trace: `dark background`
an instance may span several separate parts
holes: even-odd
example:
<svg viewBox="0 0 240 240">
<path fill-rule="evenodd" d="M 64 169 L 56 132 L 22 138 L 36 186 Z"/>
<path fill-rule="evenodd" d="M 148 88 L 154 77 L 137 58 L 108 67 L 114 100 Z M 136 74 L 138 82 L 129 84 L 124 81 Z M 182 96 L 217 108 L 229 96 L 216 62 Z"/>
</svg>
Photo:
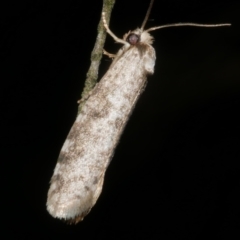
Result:
<svg viewBox="0 0 240 240">
<path fill-rule="evenodd" d="M 120 141 L 106 175 L 103 191 L 97 203 L 83 222 L 75 226 L 70 226 L 50 216 L 45 207 L 49 183 L 61 147 L 77 113 L 77 104 L 90 62 L 90 55 L 95 41 L 97 25 L 100 17 L 102 1 L 71 1 L 59 2 L 43 1 L 29 1 L 7 2 L 1 9 L 1 28 L 0 51 L 4 62 L 1 66 L 1 138 L 2 142 L 1 171 L 1 217 L 4 222 L 1 226 L 1 239 L 34 239 L 38 237 L 44 239 L 183 239 L 203 239 L 207 237 L 217 239 L 239 239 L 240 215 L 240 184 L 239 165 L 240 153 L 239 146 L 240 124 L 239 110 L 240 98 L 240 46 L 239 19 L 240 5 L 239 1 L 226 1 L 222 3 L 184 0 L 156 1 L 153 8 L 147 27 L 178 22 L 219 23 L 231 22 L 233 27 L 211 28 L 199 28 L 185 27 L 165 29 L 153 32 L 157 57 L 154 75 L 149 77 L 147 88 L 141 97 Z M 115 34 L 121 37 L 124 33 L 141 25 L 148 6 L 149 0 L 117 0 L 112 16 L 110 27 Z M 115 53 L 119 47 L 109 36 L 104 49 Z M 103 57 L 100 73 L 100 77 L 106 72 L 110 64 L 109 58 Z"/>
</svg>

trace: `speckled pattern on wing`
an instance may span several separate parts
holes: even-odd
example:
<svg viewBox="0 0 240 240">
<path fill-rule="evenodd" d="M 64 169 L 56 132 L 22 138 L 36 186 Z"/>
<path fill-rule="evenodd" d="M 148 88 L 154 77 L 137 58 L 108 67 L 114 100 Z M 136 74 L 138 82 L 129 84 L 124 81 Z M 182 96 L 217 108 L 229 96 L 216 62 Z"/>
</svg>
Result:
<svg viewBox="0 0 240 240">
<path fill-rule="evenodd" d="M 75 222 L 81 221 L 95 204 L 102 190 L 105 172 L 112 157 L 120 136 L 139 96 L 143 90 L 146 83 L 146 74 L 153 74 L 155 61 L 155 51 L 151 45 L 140 42 L 134 46 L 130 46 L 127 50 L 121 52 L 121 56 L 115 61 L 114 61 L 105 75 L 93 90 L 89 98 L 86 102 L 82 110 L 71 129 L 67 138 L 63 146 L 51 181 L 51 185 L 48 193 L 47 208 L 52 216 Z"/>
</svg>

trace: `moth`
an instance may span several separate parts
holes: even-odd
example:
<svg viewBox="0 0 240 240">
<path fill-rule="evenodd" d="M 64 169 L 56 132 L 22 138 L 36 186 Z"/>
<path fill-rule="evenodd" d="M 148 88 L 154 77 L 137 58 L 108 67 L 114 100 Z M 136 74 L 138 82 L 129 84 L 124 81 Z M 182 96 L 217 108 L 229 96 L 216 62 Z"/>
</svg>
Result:
<svg viewBox="0 0 240 240">
<path fill-rule="evenodd" d="M 145 30 L 144 28 L 154 1 L 151 0 L 146 16 L 141 27 L 129 32 L 121 39 L 115 36 L 111 31 L 105 20 L 105 12 L 102 13 L 102 20 L 108 34 L 117 42 L 123 44 L 122 48 L 114 56 L 114 60 L 106 73 L 92 91 L 71 129 L 61 150 L 52 178 L 47 200 L 47 209 L 53 217 L 65 220 L 72 223 L 76 223 L 82 220 L 89 212 L 96 202 L 101 193 L 106 170 L 112 158 L 120 137 L 138 99 L 146 85 L 147 75 L 154 73 L 154 68 L 156 57 L 154 48 L 152 47 L 153 39 L 149 32 L 160 28 L 180 26 L 215 27 L 222 26 L 228 26 L 231 24 L 221 24 L 207 25 L 191 23 L 183 23 L 171 24 L 155 27 Z M 106 53 L 111 57 L 114 55 Z"/>
</svg>

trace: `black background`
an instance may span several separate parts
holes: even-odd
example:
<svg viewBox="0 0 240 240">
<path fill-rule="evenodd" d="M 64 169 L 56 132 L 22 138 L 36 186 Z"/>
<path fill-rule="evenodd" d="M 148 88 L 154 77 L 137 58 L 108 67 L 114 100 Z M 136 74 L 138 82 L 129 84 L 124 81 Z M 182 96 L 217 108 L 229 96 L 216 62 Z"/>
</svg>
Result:
<svg viewBox="0 0 240 240">
<path fill-rule="evenodd" d="M 1 9 L 1 54 L 3 58 L 1 84 L 1 120 L 2 124 L 1 137 L 2 142 L 1 170 L 2 186 L 1 197 L 2 239 L 34 239 L 38 237 L 44 239 L 61 239 L 203 239 L 207 236 L 216 239 L 233 239 L 234 234 L 239 239 L 240 213 L 239 141 L 240 129 L 239 107 L 240 101 L 240 43 L 239 22 L 240 1 L 226 1 L 222 3 L 184 0 L 156 1 L 153 8 L 147 27 L 178 22 L 221 23 L 231 22 L 233 27 L 211 28 L 199 28 L 185 27 L 165 29 L 153 32 L 157 57 L 154 75 L 148 78 L 149 82 L 135 109 L 121 139 L 106 175 L 103 191 L 97 203 L 83 222 L 75 226 L 70 226 L 50 216 L 45 207 L 49 181 L 52 175 L 60 149 L 77 113 L 77 104 L 90 62 L 90 55 L 95 41 L 97 24 L 100 18 L 102 1 L 79 1 L 74 0 L 65 2 L 43 1 L 29 1 L 7 2 Z M 110 28 L 118 37 L 141 24 L 150 1 L 125 0 L 118 0 L 113 11 Z M 109 36 L 104 48 L 110 52 L 116 52 L 119 47 Z M 111 61 L 104 56 L 100 71 L 100 77 L 106 72 Z"/>
</svg>

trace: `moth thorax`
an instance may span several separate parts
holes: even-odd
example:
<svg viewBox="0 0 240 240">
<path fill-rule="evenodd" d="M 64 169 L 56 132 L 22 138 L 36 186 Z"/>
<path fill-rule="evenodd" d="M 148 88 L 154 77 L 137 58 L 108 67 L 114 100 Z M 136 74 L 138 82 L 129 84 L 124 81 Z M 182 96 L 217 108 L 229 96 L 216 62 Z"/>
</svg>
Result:
<svg viewBox="0 0 240 240">
<path fill-rule="evenodd" d="M 130 33 L 127 37 L 127 42 L 131 44 L 132 45 L 136 45 L 140 40 L 140 35 L 134 33 Z"/>
</svg>

